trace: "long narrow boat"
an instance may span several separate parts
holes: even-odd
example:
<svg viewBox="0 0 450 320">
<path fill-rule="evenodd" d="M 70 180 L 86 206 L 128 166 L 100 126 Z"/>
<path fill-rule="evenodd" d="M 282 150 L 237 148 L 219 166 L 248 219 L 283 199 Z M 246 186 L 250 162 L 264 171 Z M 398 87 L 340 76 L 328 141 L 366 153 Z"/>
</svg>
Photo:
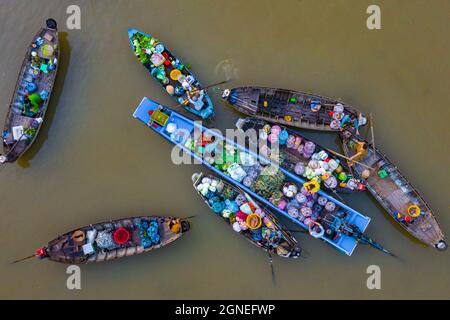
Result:
<svg viewBox="0 0 450 320">
<path fill-rule="evenodd" d="M 224 180 L 212 175 L 205 175 L 202 173 L 195 173 L 192 178 L 195 189 L 205 202 L 216 215 L 220 216 L 232 227 L 234 231 L 238 232 L 253 244 L 271 254 L 276 254 L 281 257 L 288 258 L 298 258 L 301 254 L 301 249 L 298 245 L 295 239 L 284 226 L 280 223 L 276 217 L 267 210 L 262 209 L 248 194 Z"/>
<path fill-rule="evenodd" d="M 374 197 L 395 220 L 397 222 L 413 236 L 427 245 L 434 247 L 441 251 L 446 249 L 447 245 L 444 239 L 444 235 L 430 207 L 421 196 L 411 183 L 404 177 L 400 171 L 382 152 L 367 141 L 350 133 L 347 135 L 345 130 L 341 135 L 342 142 L 345 155 L 350 158 L 356 155 L 359 144 L 359 149 L 366 147 L 367 152 L 359 155 L 355 159 L 358 163 L 348 162 L 355 174 L 365 181 L 367 188 Z M 366 166 L 373 168 L 373 170 L 369 170 Z"/>
<path fill-rule="evenodd" d="M 214 116 L 214 109 L 213 104 L 207 92 L 186 65 L 185 65 L 174 55 L 157 39 L 147 34 L 135 29 L 130 28 L 128 31 L 129 40 L 134 53 L 141 63 L 156 81 L 161 84 L 168 94 L 176 98 L 180 105 L 184 105 L 186 110 L 203 119 L 207 119 Z"/>
<path fill-rule="evenodd" d="M 190 230 L 190 222 L 187 220 L 169 217 L 149 216 L 136 217 L 110 221 L 91 225 L 76 229 L 61 236 L 49 242 L 48 245 L 37 250 L 35 254 L 40 259 L 48 259 L 57 262 L 72 264 L 85 264 L 89 263 L 107 261 L 148 252 L 165 246 L 180 238 L 186 232 Z"/>
<path fill-rule="evenodd" d="M 236 122 L 236 127 L 244 131 L 249 136 L 256 136 L 260 145 L 259 152 L 270 158 L 272 154 L 267 154 L 267 151 L 278 148 L 277 158 L 279 165 L 294 174 L 309 180 L 316 179 L 324 189 L 334 192 L 338 191 L 349 192 L 365 190 L 365 186 L 359 180 L 352 176 L 345 161 L 341 163 L 340 159 L 331 153 L 325 148 L 304 137 L 303 135 L 286 127 L 272 124 L 268 122 L 254 118 L 241 118 Z M 252 135 L 248 130 L 255 130 Z"/>
<path fill-rule="evenodd" d="M 3 140 L 3 155 L 0 156 L 0 164 L 14 162 L 28 150 L 34 142 L 43 124 L 49 102 L 56 77 L 59 64 L 59 41 L 56 21 L 49 18 L 46 22 L 46 27 L 40 29 L 32 41 L 24 58 L 6 119 L 2 136 Z"/>
<path fill-rule="evenodd" d="M 359 127 L 365 125 L 367 121 L 365 117 L 356 109 L 337 100 L 323 96 L 297 91 L 273 88 L 269 88 L 253 86 L 229 89 L 225 89 L 222 93 L 222 98 L 234 108 L 243 114 L 263 120 L 296 127 L 304 129 L 308 129 L 324 131 L 339 131 L 345 126 L 355 126 Z"/>
<path fill-rule="evenodd" d="M 185 117 L 178 113 L 145 97 L 132 115 L 167 140 L 179 147 L 188 158 L 202 164 L 229 182 L 237 186 L 270 209 L 286 217 L 309 232 L 311 236 L 323 240 L 338 250 L 348 255 L 352 254 L 358 243 L 367 243 L 381 250 L 381 247 L 363 234 L 370 221 L 369 217 L 365 216 L 323 192 L 313 188 L 304 180 L 292 174 L 268 160 L 259 156 L 231 140 L 225 138 L 215 130 L 208 129 L 199 123 Z M 214 141 L 222 144 L 223 153 L 215 145 L 209 155 L 204 152 L 210 146 L 204 145 L 205 141 Z M 219 156 L 211 156 L 215 149 Z"/>
</svg>

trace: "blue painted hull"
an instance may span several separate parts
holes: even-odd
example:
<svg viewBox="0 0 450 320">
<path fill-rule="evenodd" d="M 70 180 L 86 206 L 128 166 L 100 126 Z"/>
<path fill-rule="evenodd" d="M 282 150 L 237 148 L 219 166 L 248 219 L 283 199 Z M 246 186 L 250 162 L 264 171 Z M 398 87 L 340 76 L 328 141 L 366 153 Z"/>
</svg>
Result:
<svg viewBox="0 0 450 320">
<path fill-rule="evenodd" d="M 167 140 L 176 145 L 209 169 L 217 174 L 224 179 L 240 188 L 270 209 L 286 217 L 296 224 L 305 229 L 308 229 L 306 225 L 297 219 L 289 215 L 286 210 L 281 210 L 266 199 L 262 197 L 249 188 L 238 182 L 211 165 L 195 153 L 190 150 L 184 145 L 189 136 L 184 137 L 181 141 L 177 142 L 172 140 L 170 135 L 166 130 L 167 125 L 171 123 L 175 123 L 178 129 L 184 129 L 191 134 L 196 127 L 203 132 L 207 132 L 228 143 L 234 145 L 239 149 L 252 155 L 259 160 L 259 156 L 228 140 L 214 131 L 200 125 L 168 108 L 164 107 L 162 111 L 170 116 L 165 125 L 161 126 L 151 122 L 151 116 L 148 112 L 152 112 L 161 107 L 159 104 L 151 100 L 144 98 L 134 113 L 133 116 L 148 126 Z M 335 205 L 347 214 L 345 220 L 348 223 L 355 225 L 361 232 L 365 231 L 371 219 L 365 216 L 328 195 L 322 191 L 318 191 L 319 195 L 325 197 L 328 201 L 332 201 Z M 324 236 L 318 237 L 340 251 L 350 256 L 354 251 L 358 243 L 356 239 L 348 235 L 341 234 L 337 240 L 333 240 Z M 280 167 L 279 169 L 288 179 L 302 185 L 305 181 Z"/>
</svg>

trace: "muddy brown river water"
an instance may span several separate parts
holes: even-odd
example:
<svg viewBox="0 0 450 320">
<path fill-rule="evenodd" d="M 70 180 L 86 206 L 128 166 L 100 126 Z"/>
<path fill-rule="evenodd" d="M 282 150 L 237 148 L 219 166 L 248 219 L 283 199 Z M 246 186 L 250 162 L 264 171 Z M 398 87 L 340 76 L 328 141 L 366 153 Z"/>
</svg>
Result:
<svg viewBox="0 0 450 320">
<path fill-rule="evenodd" d="M 449 0 L 422 1 L 308 0 L 264 1 L 153 1 L 0 0 L 0 119 L 4 119 L 26 48 L 38 28 L 51 16 L 58 21 L 61 34 L 61 66 L 44 127 L 35 145 L 19 162 L 0 169 L 0 282 L 0 298 L 123 298 L 127 299 L 268 298 L 302 299 L 307 298 L 450 298 L 450 253 L 424 247 L 399 229 L 369 194 L 343 195 L 350 205 L 373 218 L 367 233 L 400 257 L 392 258 L 365 246 L 359 246 L 351 258 L 341 254 L 331 247 L 304 234 L 297 234 L 297 238 L 308 255 L 306 259 L 290 261 L 274 258 L 276 284 L 272 284 L 267 255 L 236 234 L 211 213 L 194 191 L 190 178 L 201 166 L 175 166 L 170 159 L 171 145 L 132 118 L 132 112 L 145 95 L 171 107 L 176 104 L 147 73 L 134 57 L 128 43 L 127 27 L 135 27 L 158 37 L 194 71 L 205 86 L 232 76 L 231 87 L 250 84 L 303 90 L 340 98 L 374 116 L 376 143 L 398 166 L 429 202 L 446 234 L 450 236 L 449 193 L 450 136 L 448 126 L 450 119 Z M 176 243 L 155 252 L 112 262 L 81 267 L 81 290 L 67 290 L 66 265 L 32 259 L 12 266 L 11 261 L 29 254 L 59 234 L 90 223 L 129 216 L 148 214 L 186 216 L 195 215 L 192 231 Z M 222 104 L 218 96 L 212 93 L 217 115 L 214 126 L 220 129 L 232 128 L 239 114 Z M 366 28 L 367 8 L 372 3 L 381 7 L 381 31 Z M 73 3 L 81 8 L 81 30 L 68 30 L 66 9 Z M 366 285 L 369 265 L 378 265 L 381 271 L 381 290 L 369 290 Z M 335 135 L 307 132 L 307 136 L 340 151 Z"/>
</svg>

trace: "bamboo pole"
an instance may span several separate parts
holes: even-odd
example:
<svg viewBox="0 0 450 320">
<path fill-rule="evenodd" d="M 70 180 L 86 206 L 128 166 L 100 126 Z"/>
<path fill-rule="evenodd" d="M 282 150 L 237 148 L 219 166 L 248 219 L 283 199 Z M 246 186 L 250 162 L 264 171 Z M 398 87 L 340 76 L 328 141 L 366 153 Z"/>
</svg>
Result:
<svg viewBox="0 0 450 320">
<path fill-rule="evenodd" d="M 376 149 L 375 142 L 374 132 L 373 125 L 373 120 L 372 113 L 369 114 L 370 122 L 370 127 L 372 139 L 372 145 L 375 153 L 375 147 Z"/>
<path fill-rule="evenodd" d="M 334 154 L 335 155 L 352 162 L 356 163 L 373 171 L 375 171 L 375 169 L 365 164 L 352 159 L 341 154 L 332 150 L 327 148 L 326 150 Z"/>
</svg>

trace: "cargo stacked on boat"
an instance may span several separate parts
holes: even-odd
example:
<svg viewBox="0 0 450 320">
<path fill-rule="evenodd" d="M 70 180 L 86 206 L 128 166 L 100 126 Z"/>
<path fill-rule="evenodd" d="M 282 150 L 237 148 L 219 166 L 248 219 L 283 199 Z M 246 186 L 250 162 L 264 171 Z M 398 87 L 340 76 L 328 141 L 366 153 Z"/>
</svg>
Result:
<svg viewBox="0 0 450 320">
<path fill-rule="evenodd" d="M 282 126 L 271 124 L 265 121 L 251 118 L 237 120 L 236 127 L 244 131 L 251 130 L 255 130 L 259 139 L 257 143 L 259 150 L 259 154 L 278 162 L 280 166 L 299 176 L 309 180 L 316 180 L 323 188 L 335 191 L 352 191 L 365 190 L 365 186 L 361 183 L 359 179 L 355 179 L 350 172 L 345 162 L 342 164 L 340 159 L 329 152 L 323 147 L 315 143 L 294 131 Z M 274 158 L 272 154 L 272 150 L 278 151 Z"/>
<path fill-rule="evenodd" d="M 334 241 L 339 240 L 340 234 L 331 228 L 325 229 L 321 223 L 331 221 L 336 217 L 346 219 L 345 212 L 337 210 L 336 205 L 332 202 L 328 202 L 327 198 L 318 196 L 317 192 L 319 188 L 318 184 L 311 181 L 304 184 L 300 185 L 287 177 L 279 170 L 269 163 L 262 163 L 248 153 L 240 150 L 234 146 L 226 143 L 223 147 L 223 153 L 218 148 L 217 144 L 219 140 L 211 139 L 211 134 L 205 131 L 197 141 L 191 137 L 186 141 L 185 146 L 189 148 L 195 153 L 204 158 L 206 161 L 225 174 L 230 176 L 234 180 L 246 186 L 281 210 L 287 212 L 291 217 L 300 221 L 307 226 L 312 236 L 317 237 L 327 236 Z M 216 156 L 213 156 L 206 150 L 214 150 Z M 223 157 L 216 157 L 222 153 Z M 212 141 L 205 144 L 204 141 Z"/>
<path fill-rule="evenodd" d="M 37 250 L 35 255 L 40 258 L 47 258 L 53 261 L 65 263 L 77 264 L 106 261 L 147 252 L 164 246 L 180 238 L 183 233 L 189 231 L 190 227 L 189 221 L 184 219 L 160 217 L 156 216 L 145 216 L 141 217 L 128 218 L 91 225 L 69 232 L 49 242 L 47 246 Z"/>
<path fill-rule="evenodd" d="M 351 255 L 358 243 L 368 243 L 380 250 L 386 251 L 380 246 L 362 234 L 369 224 L 370 219 L 320 190 L 320 186 L 317 182 L 305 180 L 290 173 L 270 160 L 253 153 L 244 147 L 224 137 L 215 131 L 207 128 L 145 97 L 133 115 L 153 130 L 169 141 L 176 145 L 229 182 L 239 187 L 266 206 L 287 217 L 293 222 L 310 231 L 311 235 L 323 240 L 342 252 Z M 301 198 L 302 204 L 295 199 L 299 191 L 304 193 L 305 199 Z M 334 209 L 329 205 L 329 212 L 325 208 L 328 202 L 334 203 Z M 319 195 L 327 200 L 318 204 Z M 302 207 L 307 207 L 312 210 L 305 209 L 301 212 Z M 155 122 L 163 117 L 163 122 Z M 292 207 L 291 214 L 287 211 Z M 212 155 L 211 150 L 217 154 Z"/>
<path fill-rule="evenodd" d="M 291 258 L 296 258 L 300 256 L 301 250 L 297 245 L 297 242 L 290 234 L 277 220 L 271 213 L 266 210 L 262 210 L 257 203 L 241 190 L 222 180 L 213 176 L 205 176 L 201 173 L 193 174 L 194 187 L 214 213 L 220 216 L 232 226 L 233 230 L 241 234 L 254 244 L 270 253 L 276 254 L 282 257 Z"/>
<path fill-rule="evenodd" d="M 187 65 L 184 64 L 177 58 L 157 39 L 149 35 L 134 29 L 129 29 L 128 32 L 130 42 L 135 54 L 141 63 L 150 73 L 154 79 L 158 81 L 165 89 L 168 94 L 176 98 L 179 104 L 185 107 L 186 110 L 204 119 L 214 116 L 213 104 L 210 98 L 199 82 L 192 73 Z"/>
<path fill-rule="evenodd" d="M 23 62 L 22 66 L 12 99 L 2 135 L 4 153 L 0 158 L 0 163 L 13 162 L 17 160 L 31 145 L 34 141 L 42 124 L 54 83 L 58 67 L 59 52 L 58 39 L 58 33 L 56 27 L 56 22 L 52 19 L 48 19 L 46 28 L 42 28 L 37 34 L 29 47 Z"/>
<path fill-rule="evenodd" d="M 366 118 L 356 109 L 337 100 L 323 96 L 298 91 L 252 86 L 229 89 L 225 89 L 222 93 L 222 98 L 234 108 L 240 112 L 259 119 L 301 128 L 325 131 L 340 131 L 345 127 L 352 126 L 356 132 L 367 123 Z"/>
</svg>

